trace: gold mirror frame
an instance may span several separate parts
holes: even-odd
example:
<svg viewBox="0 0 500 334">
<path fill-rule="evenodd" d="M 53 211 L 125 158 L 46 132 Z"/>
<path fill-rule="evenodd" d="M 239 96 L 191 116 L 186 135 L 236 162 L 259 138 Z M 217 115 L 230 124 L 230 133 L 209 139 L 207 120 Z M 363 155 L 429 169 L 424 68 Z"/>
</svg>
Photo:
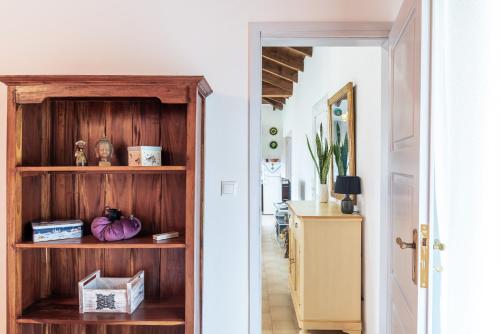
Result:
<svg viewBox="0 0 500 334">
<path fill-rule="evenodd" d="M 328 112 L 329 134 L 330 143 L 333 145 L 333 125 L 332 106 L 336 104 L 340 101 L 347 98 L 348 104 L 348 114 L 349 148 L 349 152 L 348 156 L 349 162 L 348 176 L 355 176 L 356 172 L 355 131 L 355 120 L 354 97 L 354 90 L 352 82 L 349 82 L 331 97 L 328 100 Z M 336 167 L 336 163 L 333 158 L 330 168 L 330 195 L 340 200 L 344 198 L 344 194 L 338 194 L 334 193 L 335 180 L 334 179 L 334 168 Z M 356 196 L 353 196 L 353 201 L 356 202 Z"/>
</svg>

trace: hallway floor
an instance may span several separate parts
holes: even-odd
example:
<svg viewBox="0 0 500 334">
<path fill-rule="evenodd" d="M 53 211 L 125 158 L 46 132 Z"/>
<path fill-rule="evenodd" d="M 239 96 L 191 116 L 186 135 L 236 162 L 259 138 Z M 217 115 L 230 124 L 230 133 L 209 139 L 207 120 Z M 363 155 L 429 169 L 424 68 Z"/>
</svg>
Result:
<svg viewBox="0 0 500 334">
<path fill-rule="evenodd" d="M 262 215 L 262 277 L 262 321 L 263 329 L 262 334 L 297 334 L 299 331 L 296 321 L 291 296 L 288 289 L 288 259 L 284 258 L 283 250 L 279 246 L 274 237 L 274 215 Z"/>
<path fill-rule="evenodd" d="M 288 259 L 285 260 L 283 251 L 279 246 L 274 237 L 274 216 L 270 215 L 262 215 L 262 296 L 262 334 L 298 334 L 300 330 L 297 325 L 291 297 L 288 286 Z M 311 333 L 325 334 L 336 333 L 343 333 L 335 331 L 311 331 Z"/>
</svg>

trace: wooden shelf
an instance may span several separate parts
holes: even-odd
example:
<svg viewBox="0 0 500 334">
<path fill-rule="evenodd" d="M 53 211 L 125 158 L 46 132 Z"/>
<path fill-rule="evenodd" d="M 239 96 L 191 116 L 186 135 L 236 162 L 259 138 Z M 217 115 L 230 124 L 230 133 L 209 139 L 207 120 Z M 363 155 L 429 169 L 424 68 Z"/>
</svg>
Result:
<svg viewBox="0 0 500 334">
<path fill-rule="evenodd" d="M 186 171 L 186 166 L 160 166 L 156 167 L 134 166 L 112 166 L 108 167 L 90 166 L 79 167 L 77 166 L 23 166 L 19 167 L 16 167 L 16 171 L 22 173 L 38 174 L 49 173 L 92 173 L 97 174 L 120 173 L 128 173 L 132 174 L 137 173 L 160 173 L 181 172 Z"/>
<path fill-rule="evenodd" d="M 78 298 L 65 298 L 51 297 L 53 298 L 44 299 L 28 307 L 16 321 L 20 324 L 85 324 L 121 325 L 166 326 L 176 326 L 185 324 L 184 315 L 184 297 L 177 297 L 164 300 L 144 300 L 134 313 L 130 314 L 118 313 L 89 313 L 79 314 Z"/>
<path fill-rule="evenodd" d="M 181 236 L 182 237 L 159 241 L 154 241 L 151 235 L 134 237 L 133 239 L 110 242 L 101 242 L 90 234 L 79 239 L 69 239 L 41 242 L 36 243 L 31 241 L 17 243 L 15 248 L 27 249 L 25 248 L 31 249 L 62 248 L 79 249 L 121 249 L 140 248 L 147 249 L 170 248 L 185 248 L 185 238 Z"/>
</svg>

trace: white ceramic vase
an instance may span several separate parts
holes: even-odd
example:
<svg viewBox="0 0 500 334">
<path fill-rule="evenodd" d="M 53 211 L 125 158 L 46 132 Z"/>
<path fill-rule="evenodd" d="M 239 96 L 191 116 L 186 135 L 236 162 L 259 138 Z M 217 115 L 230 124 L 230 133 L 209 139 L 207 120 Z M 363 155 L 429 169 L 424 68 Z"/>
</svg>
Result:
<svg viewBox="0 0 500 334">
<path fill-rule="evenodd" d="M 320 203 L 327 203 L 329 198 L 328 193 L 328 188 L 327 184 L 319 184 L 319 187 L 317 191 L 317 198 Z"/>
</svg>

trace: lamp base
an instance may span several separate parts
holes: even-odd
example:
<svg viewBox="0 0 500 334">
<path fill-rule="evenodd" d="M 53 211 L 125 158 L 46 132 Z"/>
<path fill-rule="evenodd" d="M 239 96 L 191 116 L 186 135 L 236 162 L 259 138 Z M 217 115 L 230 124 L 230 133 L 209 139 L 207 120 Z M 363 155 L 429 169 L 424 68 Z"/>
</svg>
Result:
<svg viewBox="0 0 500 334">
<path fill-rule="evenodd" d="M 352 200 L 349 195 L 350 194 L 346 194 L 344 198 L 341 202 L 341 209 L 342 213 L 347 214 L 352 214 L 354 210 L 354 204 Z"/>
</svg>

